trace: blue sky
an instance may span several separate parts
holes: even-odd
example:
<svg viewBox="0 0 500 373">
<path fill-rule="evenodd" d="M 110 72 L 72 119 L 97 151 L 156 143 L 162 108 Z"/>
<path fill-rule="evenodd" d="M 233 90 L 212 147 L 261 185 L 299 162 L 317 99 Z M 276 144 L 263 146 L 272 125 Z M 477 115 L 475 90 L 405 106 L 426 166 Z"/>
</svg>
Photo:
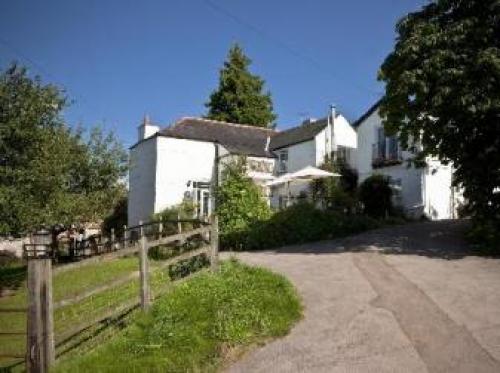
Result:
<svg viewBox="0 0 500 373">
<path fill-rule="evenodd" d="M 206 110 L 204 105 L 211 91 L 217 86 L 218 72 L 232 42 L 239 42 L 253 62 L 251 70 L 264 78 L 273 97 L 279 128 L 286 128 L 299 123 L 303 117 L 323 117 L 332 102 L 351 120 L 355 119 L 383 94 L 383 85 L 376 81 L 378 67 L 394 46 L 396 21 L 407 12 L 419 9 L 426 0 L 364 0 L 332 1 L 240 0 L 86 1 L 40 0 L 0 1 L 0 66 L 3 70 L 11 61 L 16 60 L 28 66 L 32 73 L 41 75 L 44 81 L 63 85 L 74 104 L 64 112 L 67 123 L 88 126 L 99 124 L 116 133 L 127 147 L 136 141 L 136 128 L 144 114 L 148 113 L 154 122 L 166 125 L 183 116 L 203 115 Z"/>
</svg>

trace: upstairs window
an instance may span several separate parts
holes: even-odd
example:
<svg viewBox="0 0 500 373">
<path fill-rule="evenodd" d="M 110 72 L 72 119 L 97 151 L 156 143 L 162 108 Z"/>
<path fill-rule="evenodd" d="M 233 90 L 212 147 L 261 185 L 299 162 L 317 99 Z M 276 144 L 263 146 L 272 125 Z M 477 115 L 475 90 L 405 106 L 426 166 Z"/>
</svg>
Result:
<svg viewBox="0 0 500 373">
<path fill-rule="evenodd" d="M 383 127 L 376 128 L 375 141 L 377 141 L 373 144 L 372 163 L 372 167 L 376 168 L 395 165 L 402 163 L 401 153 L 398 139 L 396 135 L 390 136 L 386 136 L 385 132 Z"/>
<path fill-rule="evenodd" d="M 288 150 L 283 150 L 278 153 L 278 173 L 286 173 L 288 169 Z"/>
</svg>

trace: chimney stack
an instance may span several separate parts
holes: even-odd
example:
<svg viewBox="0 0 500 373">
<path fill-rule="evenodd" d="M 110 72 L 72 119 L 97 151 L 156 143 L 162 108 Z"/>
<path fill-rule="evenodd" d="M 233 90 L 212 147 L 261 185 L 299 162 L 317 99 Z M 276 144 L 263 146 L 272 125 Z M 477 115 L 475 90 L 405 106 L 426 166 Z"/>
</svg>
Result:
<svg viewBox="0 0 500 373">
<path fill-rule="evenodd" d="M 139 141 L 143 140 L 152 136 L 157 133 L 160 129 L 160 127 L 152 124 L 150 120 L 149 115 L 145 114 L 142 124 L 138 127 L 139 132 L 138 137 L 139 135 Z"/>
</svg>

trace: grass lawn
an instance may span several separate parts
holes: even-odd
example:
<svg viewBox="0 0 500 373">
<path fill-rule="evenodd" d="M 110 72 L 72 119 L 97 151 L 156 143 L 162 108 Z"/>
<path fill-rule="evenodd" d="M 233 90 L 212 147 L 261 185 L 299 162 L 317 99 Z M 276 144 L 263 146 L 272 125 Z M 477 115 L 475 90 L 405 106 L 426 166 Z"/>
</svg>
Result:
<svg viewBox="0 0 500 373">
<path fill-rule="evenodd" d="M 214 371 L 223 364 L 226 359 L 245 350 L 248 346 L 287 334 L 291 327 L 301 316 L 302 310 L 300 301 L 293 286 L 283 277 L 261 268 L 248 267 L 235 261 L 222 262 L 220 273 L 216 274 L 205 272 L 177 286 L 167 295 L 157 300 L 149 313 L 145 315 L 138 313 L 133 316 L 134 322 L 122 332 L 92 351 L 81 356 L 62 358 L 54 370 L 58 372 L 82 372 L 87 371 L 112 372 L 153 371 L 164 372 L 183 372 Z"/>
<path fill-rule="evenodd" d="M 90 264 L 73 270 L 55 274 L 53 280 L 53 297 L 55 302 L 105 283 L 138 270 L 138 260 L 135 256 Z M 117 307 L 134 297 L 138 297 L 139 291 L 139 280 L 133 280 L 123 285 L 95 295 L 75 304 L 57 309 L 54 314 L 56 342 L 59 334 L 90 319 L 97 317 L 106 311 Z M 26 331 L 26 313 L 0 313 L 0 331 Z M 0 336 L 0 353 L 6 353 L 25 354 L 25 336 Z M 0 298 L 0 307 L 26 307 L 26 283 L 22 283 L 13 295 Z M 102 331 L 104 325 L 99 325 L 81 336 L 87 341 L 78 349 L 90 349 L 100 342 L 102 338 L 109 338 L 110 330 L 99 336 L 95 335 L 97 330 Z M 155 262 L 151 260 L 152 278 L 151 284 L 153 293 L 170 282 L 167 271 L 154 271 Z M 11 365 L 14 361 L 9 358 L 0 358 L 0 368 Z M 63 345 L 57 352 L 68 349 L 69 345 Z M 112 335 L 116 332 L 116 326 L 111 325 Z M 74 339 L 71 344 L 83 342 Z"/>
</svg>

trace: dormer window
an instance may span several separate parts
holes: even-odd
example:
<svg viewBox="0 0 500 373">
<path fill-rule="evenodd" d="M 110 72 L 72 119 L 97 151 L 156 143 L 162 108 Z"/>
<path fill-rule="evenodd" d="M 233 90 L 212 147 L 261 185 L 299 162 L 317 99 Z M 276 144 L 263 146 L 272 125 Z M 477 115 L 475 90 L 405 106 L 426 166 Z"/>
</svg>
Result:
<svg viewBox="0 0 500 373">
<path fill-rule="evenodd" d="M 286 173 L 288 169 L 288 150 L 280 150 L 282 151 L 278 152 L 278 173 Z"/>
</svg>

